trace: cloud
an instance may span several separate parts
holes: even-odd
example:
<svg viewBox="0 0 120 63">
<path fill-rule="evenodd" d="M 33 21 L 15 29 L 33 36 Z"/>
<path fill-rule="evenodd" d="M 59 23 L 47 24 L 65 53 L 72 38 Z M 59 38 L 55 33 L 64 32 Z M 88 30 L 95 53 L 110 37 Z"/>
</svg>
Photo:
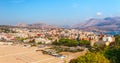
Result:
<svg viewBox="0 0 120 63">
<path fill-rule="evenodd" d="M 102 13 L 101 12 L 97 12 L 96 15 L 98 16 L 102 16 Z"/>
<path fill-rule="evenodd" d="M 78 3 L 74 3 L 73 2 L 72 7 L 75 8 L 79 7 L 79 4 Z"/>
</svg>

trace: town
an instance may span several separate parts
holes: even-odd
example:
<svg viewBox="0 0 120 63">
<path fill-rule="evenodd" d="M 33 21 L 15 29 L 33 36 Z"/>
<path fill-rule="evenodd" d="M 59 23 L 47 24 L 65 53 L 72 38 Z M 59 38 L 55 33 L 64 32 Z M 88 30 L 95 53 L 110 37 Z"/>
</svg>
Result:
<svg viewBox="0 0 120 63">
<path fill-rule="evenodd" d="M 28 43 L 32 42 L 46 44 L 52 44 L 52 42 L 56 41 L 57 39 L 57 41 L 61 39 L 62 38 L 64 38 L 76 40 L 85 40 L 90 42 L 91 46 L 93 46 L 95 42 L 96 43 L 101 43 L 105 44 L 108 43 L 110 44 L 111 42 L 115 42 L 115 37 L 113 35 L 103 34 L 102 32 L 96 33 L 98 32 L 92 32 L 84 31 L 76 29 L 68 29 L 60 28 L 46 29 L 47 30 L 43 29 L 36 29 L 20 28 L 11 28 L 5 29 L 7 28 L 1 28 L 0 31 L 1 32 L 0 35 L 0 41 L 2 42 L 6 42 L 10 43 L 8 42 L 15 43 L 13 42 L 22 43 Z"/>
<path fill-rule="evenodd" d="M 120 0 L 0 0 L 0 63 L 120 63 Z"/>
<path fill-rule="evenodd" d="M 20 47 L 29 48 L 27 49 L 31 48 L 30 51 L 31 53 L 31 49 L 33 51 L 37 51 L 34 54 L 36 53 L 40 57 L 42 57 L 42 55 L 39 55 L 40 54 L 46 55 L 53 57 L 51 58 L 56 58 L 56 61 L 50 62 L 53 63 L 65 63 L 63 62 L 69 63 L 70 60 L 82 55 L 86 54 L 89 48 L 94 47 L 96 45 L 100 45 L 111 46 L 110 44 L 115 42 L 115 37 L 112 35 L 105 34 L 101 32 L 97 33 L 98 32 L 92 32 L 84 31 L 76 29 L 72 29 L 58 28 L 42 29 L 31 28 L 17 27 L 1 27 L 0 30 L 0 47 L 10 47 L 15 48 Z M 42 63 L 42 60 L 40 61 L 41 60 L 36 61 L 32 59 L 34 58 L 31 59 L 27 56 L 28 59 L 24 59 L 20 57 L 18 58 L 17 56 L 17 60 L 19 60 L 23 61 L 22 63 L 26 62 L 31 63 Z M 20 50 L 24 51 L 22 50 L 25 50 L 21 48 Z M 16 52 L 16 56 L 19 52 Z M 7 58 L 8 53 L 5 54 L 7 54 L 6 56 Z M 12 49 L 7 49 L 10 50 L 12 51 Z M 72 52 L 76 52 L 77 53 L 72 53 Z M 74 55 L 72 58 L 71 55 Z M 47 58 L 43 59 L 45 60 Z M 3 54 L 5 53 L 0 53 Z M 3 57 L 5 56 L 0 56 Z M 34 61 L 29 61 L 32 60 Z M 49 59 L 48 62 L 50 61 Z M 14 54 L 13 55 L 14 57 Z M 60 58 L 62 59 L 59 59 Z M 44 62 L 46 61 L 43 61 Z"/>
</svg>

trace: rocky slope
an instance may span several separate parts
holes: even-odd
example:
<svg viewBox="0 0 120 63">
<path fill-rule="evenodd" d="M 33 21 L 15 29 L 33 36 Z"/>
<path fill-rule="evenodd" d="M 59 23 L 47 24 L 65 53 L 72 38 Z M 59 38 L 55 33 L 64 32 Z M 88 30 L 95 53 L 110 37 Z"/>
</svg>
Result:
<svg viewBox="0 0 120 63">
<path fill-rule="evenodd" d="M 87 21 L 83 23 L 77 24 L 73 26 L 72 27 L 72 28 L 76 28 L 84 30 L 93 31 L 120 31 L 120 17 L 107 17 L 103 19 L 98 19 L 94 18 L 90 19 Z"/>
</svg>

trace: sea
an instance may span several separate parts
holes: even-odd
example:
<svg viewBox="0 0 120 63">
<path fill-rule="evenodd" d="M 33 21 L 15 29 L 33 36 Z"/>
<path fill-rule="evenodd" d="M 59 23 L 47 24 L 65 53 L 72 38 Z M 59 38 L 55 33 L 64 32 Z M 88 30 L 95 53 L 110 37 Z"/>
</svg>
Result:
<svg viewBox="0 0 120 63">
<path fill-rule="evenodd" d="M 116 35 L 116 34 L 120 35 L 120 31 L 111 31 L 107 32 L 103 32 L 106 34 L 112 35 Z"/>
</svg>

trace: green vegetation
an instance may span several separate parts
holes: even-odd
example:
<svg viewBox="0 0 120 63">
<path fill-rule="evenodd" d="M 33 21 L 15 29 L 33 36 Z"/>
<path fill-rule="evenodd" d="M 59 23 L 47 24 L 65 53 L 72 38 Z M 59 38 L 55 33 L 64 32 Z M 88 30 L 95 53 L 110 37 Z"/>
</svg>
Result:
<svg viewBox="0 0 120 63">
<path fill-rule="evenodd" d="M 120 46 L 120 35 L 115 35 L 115 41 L 117 46 Z"/>
<path fill-rule="evenodd" d="M 42 42 L 38 42 L 37 44 L 40 45 L 38 44 L 42 44 Z"/>
<path fill-rule="evenodd" d="M 105 58 L 103 54 L 98 52 L 96 53 L 92 53 L 90 52 L 86 54 L 86 55 L 78 57 L 77 59 L 73 59 L 68 63 L 109 63 L 109 60 L 106 58 Z"/>
<path fill-rule="evenodd" d="M 51 49 L 53 49 L 58 53 L 63 52 L 65 50 L 59 46 L 56 46 Z"/>
<path fill-rule="evenodd" d="M 106 48 L 109 48 L 104 45 L 97 45 L 96 43 L 93 47 L 89 47 L 89 51 L 92 52 L 104 52 L 104 50 L 108 49 Z"/>
<path fill-rule="evenodd" d="M 67 39 L 63 38 L 58 41 L 55 41 L 51 44 L 55 45 L 59 45 L 68 46 L 70 47 L 72 46 L 76 46 L 80 43 L 78 43 L 77 40 Z"/>
<path fill-rule="evenodd" d="M 32 43 L 31 46 L 38 46 L 34 43 Z"/>
<path fill-rule="evenodd" d="M 10 29 L 6 27 L 7 28 L 0 28 L 1 31 L 2 29 L 2 32 L 7 33 L 12 31 Z"/>
<path fill-rule="evenodd" d="M 80 40 L 79 42 L 81 46 L 91 45 L 90 44 L 90 42 L 86 40 Z"/>
<path fill-rule="evenodd" d="M 89 48 L 89 50 L 90 52 L 83 56 L 81 56 L 76 59 L 72 59 L 69 63 L 120 63 L 120 35 L 115 35 L 115 43 L 111 43 L 109 47 L 107 47 L 103 45 L 96 45 L 93 47 Z"/>
<path fill-rule="evenodd" d="M 72 47 L 60 46 L 55 46 L 52 48 L 50 49 L 54 49 L 57 53 L 62 52 L 79 52 L 85 50 L 83 49 L 78 48 L 76 47 Z"/>
<path fill-rule="evenodd" d="M 31 43 L 35 44 L 35 39 L 33 39 L 28 42 Z"/>
<path fill-rule="evenodd" d="M 70 46 L 76 46 L 81 45 L 82 46 L 86 46 L 90 44 L 90 42 L 85 40 L 81 40 L 78 42 L 77 40 L 69 39 L 62 38 L 62 40 L 61 38 L 58 42 L 57 40 L 52 43 L 54 45 L 60 45 L 72 47 Z"/>
<path fill-rule="evenodd" d="M 114 48 L 110 48 L 106 50 L 104 54 L 106 58 L 107 57 L 110 61 L 112 63 L 120 63 L 120 47 L 116 47 Z"/>
<path fill-rule="evenodd" d="M 27 39 L 28 38 L 24 38 L 16 37 L 16 40 L 24 42 L 22 41 Z"/>
<path fill-rule="evenodd" d="M 50 37 L 47 38 L 50 40 L 52 40 L 52 38 Z"/>
</svg>

